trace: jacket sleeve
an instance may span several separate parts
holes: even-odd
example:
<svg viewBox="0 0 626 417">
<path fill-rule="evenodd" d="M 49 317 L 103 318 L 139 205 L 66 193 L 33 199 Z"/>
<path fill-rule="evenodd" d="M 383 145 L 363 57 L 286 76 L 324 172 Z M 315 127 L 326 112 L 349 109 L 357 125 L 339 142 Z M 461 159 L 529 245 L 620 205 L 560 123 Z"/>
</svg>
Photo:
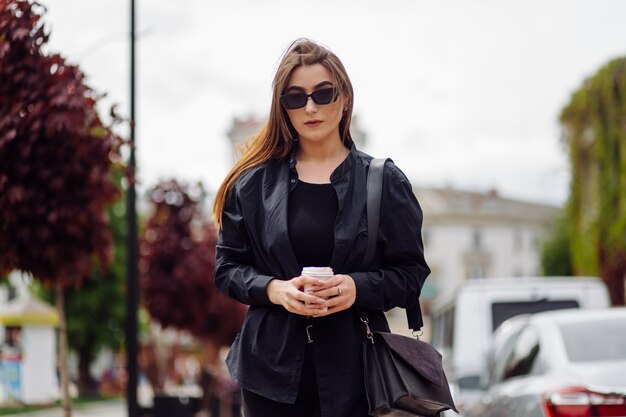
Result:
<svg viewBox="0 0 626 417">
<path fill-rule="evenodd" d="M 410 183 L 401 171 L 391 163 L 386 163 L 385 168 L 377 246 L 378 270 L 369 272 L 357 272 L 350 274 L 355 282 L 357 293 L 354 307 L 386 311 L 395 307 L 412 308 L 418 306 L 418 299 L 424 282 L 430 271 L 424 257 L 423 244 L 421 233 L 423 217 L 421 208 L 414 194 Z"/>
<path fill-rule="evenodd" d="M 214 277 L 216 287 L 226 295 L 242 303 L 252 305 L 273 305 L 269 299 L 266 288 L 268 284 L 274 277 L 262 274 L 254 268 L 254 255 L 247 231 L 245 220 L 242 214 L 237 195 L 236 187 L 234 185 L 228 193 L 225 203 L 222 216 L 222 227 L 219 232 L 216 250 L 216 263 Z"/>
</svg>

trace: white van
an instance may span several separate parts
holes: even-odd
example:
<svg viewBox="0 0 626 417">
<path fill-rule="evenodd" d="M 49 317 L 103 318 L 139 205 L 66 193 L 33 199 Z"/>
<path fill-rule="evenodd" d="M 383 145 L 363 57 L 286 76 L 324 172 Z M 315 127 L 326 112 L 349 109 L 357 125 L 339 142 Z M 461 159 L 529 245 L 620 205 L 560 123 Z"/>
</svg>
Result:
<svg viewBox="0 0 626 417">
<path fill-rule="evenodd" d="M 592 277 L 518 277 L 514 278 L 488 278 L 472 280 L 464 282 L 450 298 L 436 300 L 431 311 L 432 323 L 432 343 L 443 355 L 444 365 L 448 379 L 454 388 L 458 390 L 456 397 L 467 391 L 479 390 L 480 378 L 486 368 L 486 352 L 491 334 L 501 323 L 510 318 L 519 315 L 566 308 L 604 308 L 610 306 L 607 288 L 600 279 Z"/>
</svg>

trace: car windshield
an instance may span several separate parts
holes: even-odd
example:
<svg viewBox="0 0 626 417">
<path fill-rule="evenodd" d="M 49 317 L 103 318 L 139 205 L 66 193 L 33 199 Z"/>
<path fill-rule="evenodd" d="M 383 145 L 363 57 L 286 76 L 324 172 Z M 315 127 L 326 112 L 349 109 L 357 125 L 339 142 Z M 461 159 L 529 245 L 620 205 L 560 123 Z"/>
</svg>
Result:
<svg viewBox="0 0 626 417">
<path fill-rule="evenodd" d="M 572 362 L 597 361 L 626 360 L 626 321 L 622 318 L 599 320 L 592 320 L 581 323 L 566 323 L 559 326 L 563 337 L 568 357 Z"/>
<path fill-rule="evenodd" d="M 525 314 L 530 314 L 561 309 L 578 308 L 580 304 L 575 300 L 556 300 L 541 299 L 533 301 L 520 301 L 496 302 L 492 304 L 492 332 L 505 321 L 515 316 Z"/>
</svg>

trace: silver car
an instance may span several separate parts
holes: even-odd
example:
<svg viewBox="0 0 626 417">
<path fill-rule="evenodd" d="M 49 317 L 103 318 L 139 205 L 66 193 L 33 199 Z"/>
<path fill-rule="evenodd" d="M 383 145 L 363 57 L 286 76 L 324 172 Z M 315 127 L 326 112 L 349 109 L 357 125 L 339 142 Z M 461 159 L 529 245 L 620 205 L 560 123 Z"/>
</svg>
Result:
<svg viewBox="0 0 626 417">
<path fill-rule="evenodd" d="M 626 307 L 594 310 L 565 310 L 535 314 L 518 321 L 519 326 L 503 340 L 491 361 L 486 384 L 487 391 L 480 400 L 465 413 L 465 417 L 576 417 L 581 416 L 609 417 L 626 416 Z"/>
</svg>

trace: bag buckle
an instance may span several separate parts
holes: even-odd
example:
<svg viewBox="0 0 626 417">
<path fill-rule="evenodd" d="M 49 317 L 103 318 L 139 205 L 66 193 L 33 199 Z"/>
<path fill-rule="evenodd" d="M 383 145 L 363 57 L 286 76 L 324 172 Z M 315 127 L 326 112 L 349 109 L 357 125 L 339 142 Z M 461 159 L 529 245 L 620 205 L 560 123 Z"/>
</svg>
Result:
<svg viewBox="0 0 626 417">
<path fill-rule="evenodd" d="M 369 319 L 367 318 L 360 317 L 360 320 L 363 322 L 366 329 L 366 335 L 367 339 L 369 339 L 372 344 L 374 344 L 373 335 L 369 327 Z"/>
<path fill-rule="evenodd" d="M 420 337 L 423 336 L 423 332 L 420 328 L 420 330 L 413 330 L 412 333 L 413 337 L 414 337 L 418 340 L 420 340 Z"/>
</svg>

